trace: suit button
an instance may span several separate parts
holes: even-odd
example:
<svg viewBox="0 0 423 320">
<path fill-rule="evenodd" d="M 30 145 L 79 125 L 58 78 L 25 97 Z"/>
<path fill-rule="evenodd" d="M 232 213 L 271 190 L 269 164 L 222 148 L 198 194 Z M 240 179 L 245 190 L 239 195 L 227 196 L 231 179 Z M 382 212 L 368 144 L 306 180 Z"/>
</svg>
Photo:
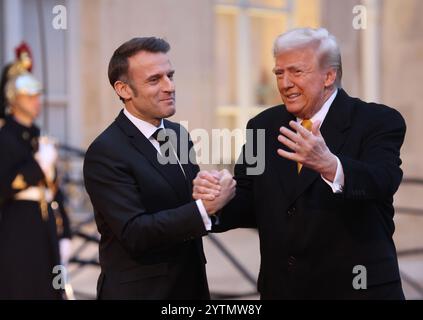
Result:
<svg viewBox="0 0 423 320">
<path fill-rule="evenodd" d="M 290 256 L 288 259 L 288 267 L 292 267 L 294 266 L 296 262 L 296 258 L 294 256 Z"/>
<path fill-rule="evenodd" d="M 288 216 L 292 216 L 294 215 L 296 211 L 296 207 L 295 206 L 291 206 L 293 207 L 290 207 L 287 211 Z"/>
</svg>

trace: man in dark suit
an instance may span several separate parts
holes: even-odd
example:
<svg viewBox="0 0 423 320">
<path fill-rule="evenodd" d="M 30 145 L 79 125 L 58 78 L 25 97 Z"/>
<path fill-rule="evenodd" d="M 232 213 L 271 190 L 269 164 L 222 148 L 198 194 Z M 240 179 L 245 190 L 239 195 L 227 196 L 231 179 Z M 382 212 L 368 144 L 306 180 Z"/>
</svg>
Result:
<svg viewBox="0 0 423 320">
<path fill-rule="evenodd" d="M 153 37 L 135 38 L 123 44 L 114 52 L 109 65 L 109 81 L 125 106 L 116 119 L 89 147 L 84 162 L 84 175 L 86 188 L 93 204 L 97 226 L 101 236 L 99 252 L 101 269 L 97 290 L 99 299 L 210 299 L 205 269 L 206 260 L 203 252 L 202 239 L 211 225 L 209 214 L 216 211 L 211 202 L 203 207 L 202 200 L 192 200 L 192 180 L 200 169 L 193 161 L 183 162 L 181 156 L 185 151 L 178 147 L 181 139 L 189 139 L 188 133 L 178 124 L 163 119 L 175 114 L 175 88 L 173 78 L 174 73 L 167 54 L 170 48 L 166 41 Z M 234 195 L 234 183 L 230 187 L 222 190 L 220 199 Z M 162 143 L 163 130 L 166 137 L 175 132 L 174 138 Z M 188 141 L 189 149 L 193 142 Z"/>
<path fill-rule="evenodd" d="M 279 90 L 284 104 L 268 109 L 249 121 L 247 128 L 255 132 L 260 129 L 265 129 L 265 153 L 257 156 L 266 163 L 264 172 L 259 175 L 248 175 L 245 156 L 247 149 L 258 150 L 255 139 L 247 140 L 240 159 L 235 167 L 236 197 L 219 212 L 219 224 L 213 227 L 217 232 L 239 227 L 257 227 L 260 239 L 261 263 L 258 286 L 262 299 L 404 299 L 399 272 L 395 246 L 393 241 L 394 223 L 393 197 L 402 179 L 400 152 L 406 129 L 405 121 L 396 110 L 380 104 L 366 103 L 356 98 L 351 98 L 341 87 L 341 56 L 335 38 L 325 30 L 304 28 L 290 31 L 278 37 L 274 43 L 275 73 Z M 215 175 L 202 171 L 194 181 L 194 198 L 201 199 L 209 190 L 203 183 Z"/>
</svg>

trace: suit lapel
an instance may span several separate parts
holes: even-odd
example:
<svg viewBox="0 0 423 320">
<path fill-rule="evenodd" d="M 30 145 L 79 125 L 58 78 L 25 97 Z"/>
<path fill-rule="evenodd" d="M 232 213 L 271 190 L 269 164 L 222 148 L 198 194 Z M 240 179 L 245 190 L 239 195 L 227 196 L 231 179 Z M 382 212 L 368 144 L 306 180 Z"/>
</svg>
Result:
<svg viewBox="0 0 423 320">
<path fill-rule="evenodd" d="M 346 138 L 347 130 L 350 126 L 352 106 L 352 99 L 346 94 L 344 90 L 340 89 L 339 90 L 336 97 L 329 110 L 321 127 L 321 133 L 328 147 L 332 153 L 337 154 L 341 148 Z M 313 182 L 317 178 L 321 175 L 310 169 L 303 167 L 299 176 L 297 186 L 293 200 L 294 200 L 304 192 Z"/>
<path fill-rule="evenodd" d="M 151 143 L 121 111 L 115 121 L 122 130 L 130 139 L 131 143 L 139 152 L 143 154 L 150 163 L 162 176 L 172 187 L 176 193 L 181 199 L 186 200 L 187 198 L 187 193 L 185 188 L 181 188 L 182 183 L 185 185 L 185 181 L 181 182 L 181 179 L 185 180 L 182 172 L 178 164 L 161 164 L 158 159 L 160 156 L 157 151 Z"/>
<path fill-rule="evenodd" d="M 189 157 L 189 146 L 188 142 L 189 138 L 188 133 L 187 136 L 181 137 L 182 130 L 172 122 L 165 120 L 165 127 L 173 130 L 176 134 L 177 141 L 171 143 L 174 147 L 181 165 L 184 171 L 185 175 L 186 185 L 189 198 L 191 199 L 192 189 L 192 180 L 196 177 L 193 177 L 192 166 Z M 186 152 L 188 153 L 188 157 L 181 157 L 181 153 L 185 153 Z M 181 139 L 185 140 L 187 144 L 183 144 Z M 186 130 L 182 132 L 187 133 Z"/>
<path fill-rule="evenodd" d="M 285 107 L 281 105 L 280 109 L 281 111 L 280 116 L 276 116 L 270 130 L 268 138 L 269 144 L 270 156 L 274 163 L 276 168 L 279 180 L 284 189 L 288 199 L 291 199 L 294 194 L 295 188 L 297 181 L 298 177 L 296 169 L 296 163 L 292 161 L 282 157 L 277 154 L 277 149 L 282 149 L 289 152 L 293 151 L 278 141 L 279 130 L 281 126 L 289 127 L 289 121 L 294 120 L 295 122 L 295 117 L 286 111 Z"/>
</svg>

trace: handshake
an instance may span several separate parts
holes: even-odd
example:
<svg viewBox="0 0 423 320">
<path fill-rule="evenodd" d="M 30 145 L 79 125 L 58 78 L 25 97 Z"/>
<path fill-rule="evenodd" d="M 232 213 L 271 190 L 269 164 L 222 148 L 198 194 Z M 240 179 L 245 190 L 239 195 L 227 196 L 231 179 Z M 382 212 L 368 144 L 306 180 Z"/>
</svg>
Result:
<svg viewBox="0 0 423 320">
<path fill-rule="evenodd" d="M 201 199 L 208 215 L 213 215 L 224 207 L 235 195 L 236 182 L 228 170 L 224 169 L 220 171 L 213 170 L 209 171 L 200 171 L 193 181 L 193 198 L 197 200 Z"/>
</svg>

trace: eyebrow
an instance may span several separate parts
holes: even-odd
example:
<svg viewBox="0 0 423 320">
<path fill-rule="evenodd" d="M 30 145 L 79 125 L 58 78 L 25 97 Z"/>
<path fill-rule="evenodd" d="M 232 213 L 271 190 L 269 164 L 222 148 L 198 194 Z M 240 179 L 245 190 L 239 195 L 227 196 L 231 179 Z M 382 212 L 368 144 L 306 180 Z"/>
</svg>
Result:
<svg viewBox="0 0 423 320">
<path fill-rule="evenodd" d="M 303 69 L 302 70 L 306 69 L 304 65 L 300 64 L 293 64 L 284 68 L 280 67 L 274 67 L 272 71 L 275 73 L 279 71 L 287 70 L 290 71 L 299 69 Z"/>
<path fill-rule="evenodd" d="M 146 80 L 147 81 L 153 80 L 153 79 L 162 77 L 164 75 L 162 74 L 170 75 L 168 74 L 173 75 L 175 72 L 175 70 L 171 70 L 168 72 L 164 73 L 160 73 L 154 74 L 148 77 Z"/>
</svg>

